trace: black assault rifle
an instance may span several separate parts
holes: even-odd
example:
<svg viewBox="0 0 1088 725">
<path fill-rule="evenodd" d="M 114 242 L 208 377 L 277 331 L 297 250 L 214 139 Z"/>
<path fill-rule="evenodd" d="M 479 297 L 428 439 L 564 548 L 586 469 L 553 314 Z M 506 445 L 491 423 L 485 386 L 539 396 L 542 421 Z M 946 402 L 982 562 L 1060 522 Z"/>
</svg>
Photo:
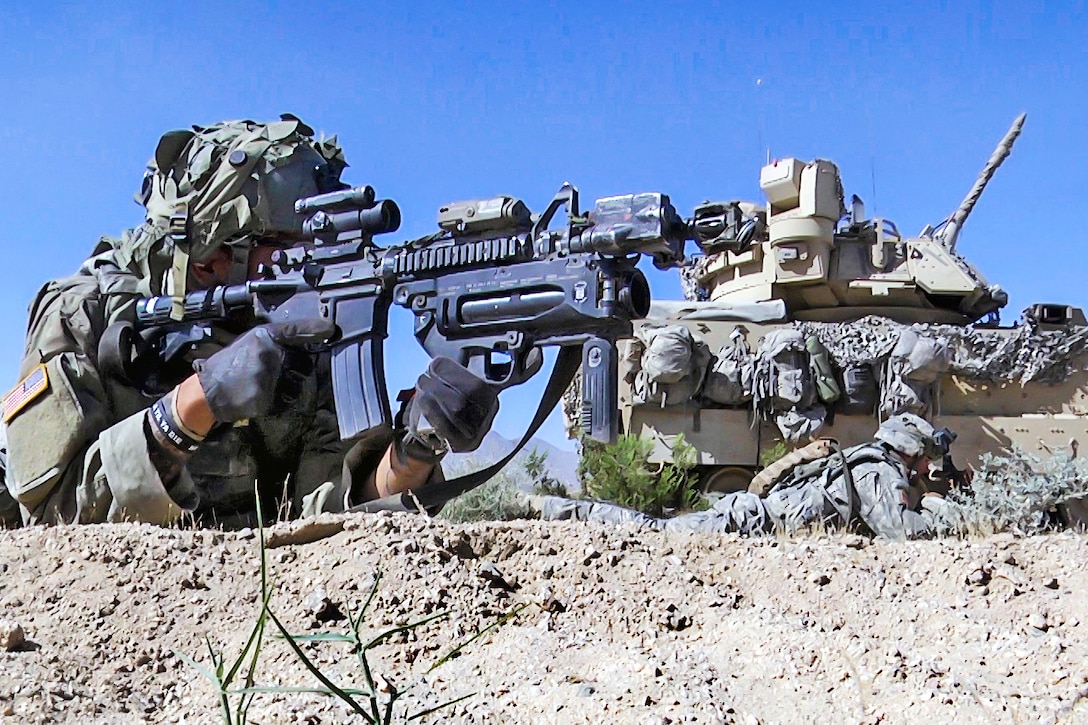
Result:
<svg viewBox="0 0 1088 725">
<path fill-rule="evenodd" d="M 310 245 L 278 251 L 256 280 L 187 294 L 182 310 L 169 295 L 138 300 L 136 327 L 122 325 L 109 331 L 102 349 L 116 350 L 113 368 L 150 391 L 160 371 L 175 365 L 212 334 L 213 322 L 243 318 L 252 323 L 323 317 L 334 320 L 339 334 L 329 344 L 335 405 L 341 439 L 350 439 L 371 428 L 392 423 L 384 375 L 383 348 L 390 304 L 398 304 L 414 313 L 414 335 L 431 357 L 449 356 L 501 389 L 524 382 L 542 367 L 542 347 L 559 346 L 560 352 L 541 406 L 518 448 L 532 435 L 557 402 L 581 363 L 582 377 L 581 431 L 593 439 L 612 443 L 618 432 L 617 339 L 632 334 L 632 321 L 646 316 L 651 301 L 648 283 L 636 264 L 644 253 L 661 269 L 681 264 L 686 239 L 712 237 L 721 230 L 721 217 L 689 223 L 680 218 L 665 194 L 647 193 L 601 198 L 587 214 L 580 213 L 577 188 L 565 183 L 540 216 L 532 216 L 523 202 L 507 197 L 453 204 L 439 210 L 440 233 L 397 246 L 377 247 L 372 236 L 398 230 L 401 214 L 393 200 L 377 200 L 371 186 L 358 187 L 299 200 L 295 207 Z M 512 454 L 478 474 L 449 482 L 442 491 L 416 491 L 422 506 L 430 509 L 482 482 L 508 461 Z M 557 212 L 566 207 L 566 228 L 549 229 Z"/>
</svg>

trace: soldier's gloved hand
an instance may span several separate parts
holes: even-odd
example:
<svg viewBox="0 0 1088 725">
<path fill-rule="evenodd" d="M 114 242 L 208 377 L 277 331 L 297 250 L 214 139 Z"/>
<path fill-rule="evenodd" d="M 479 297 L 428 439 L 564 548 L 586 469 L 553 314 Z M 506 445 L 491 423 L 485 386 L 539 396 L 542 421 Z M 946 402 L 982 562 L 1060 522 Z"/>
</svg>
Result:
<svg viewBox="0 0 1088 725">
<path fill-rule="evenodd" d="M 285 361 L 292 350 L 329 339 L 335 333 L 335 324 L 330 320 L 321 318 L 268 324 L 254 328 L 241 335 L 228 346 L 209 357 L 197 374 L 208 407 L 218 422 L 229 423 L 260 416 L 268 412 L 274 403 L 278 385 L 285 371 Z"/>
<path fill-rule="evenodd" d="M 408 405 L 406 417 L 408 432 L 406 444 L 410 456 L 426 459 L 426 455 L 416 455 L 413 444 L 424 444 L 437 438 L 455 452 L 473 451 L 477 448 L 490 428 L 499 407 L 497 389 L 450 358 L 440 357 L 431 361 L 426 372 L 419 377 L 414 394 Z M 436 453 L 433 443 L 428 446 Z"/>
<path fill-rule="evenodd" d="M 951 480 L 954 486 L 963 490 L 970 489 L 973 482 L 974 474 L 974 470 L 969 464 L 963 469 L 959 469 L 952 465 L 952 475 Z"/>
</svg>

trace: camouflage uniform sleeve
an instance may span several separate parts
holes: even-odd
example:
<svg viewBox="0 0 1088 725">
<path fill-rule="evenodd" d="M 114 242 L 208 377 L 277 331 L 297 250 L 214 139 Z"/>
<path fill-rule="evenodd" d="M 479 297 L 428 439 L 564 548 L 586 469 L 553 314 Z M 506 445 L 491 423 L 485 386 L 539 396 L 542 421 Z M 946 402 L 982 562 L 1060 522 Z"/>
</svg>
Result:
<svg viewBox="0 0 1088 725">
<path fill-rule="evenodd" d="M 895 540 L 924 537 L 931 533 L 927 522 L 907 506 L 908 481 L 905 471 L 883 462 L 866 462 L 854 466 L 851 471 L 857 496 L 858 516 L 874 534 Z"/>
<path fill-rule="evenodd" d="M 344 441 L 340 439 L 332 385 L 331 361 L 327 356 L 319 359 L 315 371 L 317 390 L 317 410 L 309 423 L 298 465 L 292 476 L 294 482 L 291 516 L 315 516 L 322 513 L 335 513 L 344 511 L 361 502 L 353 492 L 375 470 L 393 438 L 393 430 L 387 426 L 376 426 L 352 440 Z"/>
<path fill-rule="evenodd" d="M 587 500 L 578 500 L 555 496 L 531 496 L 529 502 L 531 507 L 539 513 L 543 520 L 569 520 L 616 524 L 633 524 L 640 527 L 656 530 L 664 528 L 664 520 L 654 518 L 634 510 L 610 503 Z"/>
<path fill-rule="evenodd" d="M 379 425 L 348 441 L 340 440 L 328 359 L 322 359 L 318 365 L 318 411 L 310 425 L 298 467 L 293 477 L 295 484 L 292 508 L 292 515 L 306 517 L 329 512 L 333 513 L 346 511 L 366 500 L 361 492 L 371 474 L 375 472 L 386 452 L 398 434 L 389 425 Z M 425 485 L 431 485 L 445 480 L 441 466 L 435 466 Z"/>
<path fill-rule="evenodd" d="M 334 412 L 326 411 L 327 417 L 323 425 L 316 426 L 307 444 L 296 476 L 295 509 L 303 518 L 329 512 L 342 512 L 361 502 L 358 491 L 365 479 L 377 468 L 382 457 L 393 440 L 393 432 L 388 426 L 377 426 L 353 441 L 341 442 Z"/>
<path fill-rule="evenodd" d="M 101 294 L 97 275 L 85 274 L 46 284 L 31 307 L 25 354 L 20 375 L 30 375 L 41 365 L 47 377 L 48 385 L 8 421 L 8 487 L 21 506 L 24 523 L 82 523 L 129 520 L 165 523 L 180 516 L 193 493 L 192 481 L 183 473 L 172 484 L 172 498 L 152 462 L 144 426 L 146 400 L 134 393 L 105 382 L 97 369 L 98 343 L 106 326 L 117 319 L 128 319 L 135 294 Z M 123 288 L 126 274 L 118 273 L 109 283 Z"/>
<path fill-rule="evenodd" d="M 961 509 L 943 496 L 930 495 L 922 497 L 917 510 L 919 515 L 924 521 L 931 532 L 935 535 L 959 535 L 967 532 L 968 528 Z"/>
</svg>

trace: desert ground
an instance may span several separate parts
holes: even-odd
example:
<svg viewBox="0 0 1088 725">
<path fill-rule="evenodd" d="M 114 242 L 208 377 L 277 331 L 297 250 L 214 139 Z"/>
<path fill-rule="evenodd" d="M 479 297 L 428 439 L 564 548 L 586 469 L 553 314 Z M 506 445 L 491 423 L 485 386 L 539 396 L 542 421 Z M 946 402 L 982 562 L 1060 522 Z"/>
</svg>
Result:
<svg viewBox="0 0 1088 725">
<path fill-rule="evenodd" d="M 394 720 L 464 697 L 418 722 L 607 723 L 735 722 L 740 723 L 1088 723 L 1088 578 L 1084 535 L 1071 533 L 895 543 L 842 532 L 748 539 L 735 536 L 680 535 L 574 522 L 451 523 L 406 515 L 380 514 L 330 517 L 266 529 L 271 610 L 293 634 L 345 631 L 381 575 L 360 631 L 367 636 L 444 611 L 449 615 L 390 637 L 367 654 L 380 704 L 415 681 L 393 709 Z M 0 531 L 0 718 L 5 722 L 203 723 L 223 721 L 215 688 L 191 663 L 213 669 L 206 640 L 231 663 L 254 627 L 261 604 L 259 531 L 191 531 L 136 525 L 97 525 Z M 324 694 L 284 691 L 254 695 L 247 716 L 254 723 L 364 722 L 345 703 Z M 321 685 L 269 623 L 252 681 L 256 687 L 313 688 Z M 364 684 L 359 658 L 345 642 L 305 641 L 298 646 L 338 687 Z M 468 641 L 459 654 L 429 671 L 444 654 Z"/>
</svg>

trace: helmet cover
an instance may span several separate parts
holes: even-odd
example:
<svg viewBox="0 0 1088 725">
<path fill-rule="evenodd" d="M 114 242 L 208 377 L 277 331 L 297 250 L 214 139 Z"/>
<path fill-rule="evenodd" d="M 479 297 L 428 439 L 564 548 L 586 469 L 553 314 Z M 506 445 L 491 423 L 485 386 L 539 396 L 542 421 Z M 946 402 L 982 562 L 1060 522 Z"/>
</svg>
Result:
<svg viewBox="0 0 1088 725">
<path fill-rule="evenodd" d="M 312 129 L 294 116 L 285 114 L 280 121 L 264 124 L 246 120 L 224 122 L 210 126 L 169 132 L 160 139 L 138 198 L 145 204 L 148 223 L 176 230 L 182 220 L 190 259 L 200 262 L 222 245 L 250 244 L 252 239 L 264 236 L 299 236 L 302 222 L 294 212 L 294 202 L 300 198 L 343 188 L 338 176 L 347 165 L 335 136 L 314 141 Z"/>
<path fill-rule="evenodd" d="M 936 451 L 935 430 L 929 422 L 912 413 L 902 413 L 891 417 L 882 422 L 875 435 L 876 439 L 883 442 L 893 449 L 908 457 L 924 456 L 932 458 L 940 457 L 934 455 Z"/>
</svg>

